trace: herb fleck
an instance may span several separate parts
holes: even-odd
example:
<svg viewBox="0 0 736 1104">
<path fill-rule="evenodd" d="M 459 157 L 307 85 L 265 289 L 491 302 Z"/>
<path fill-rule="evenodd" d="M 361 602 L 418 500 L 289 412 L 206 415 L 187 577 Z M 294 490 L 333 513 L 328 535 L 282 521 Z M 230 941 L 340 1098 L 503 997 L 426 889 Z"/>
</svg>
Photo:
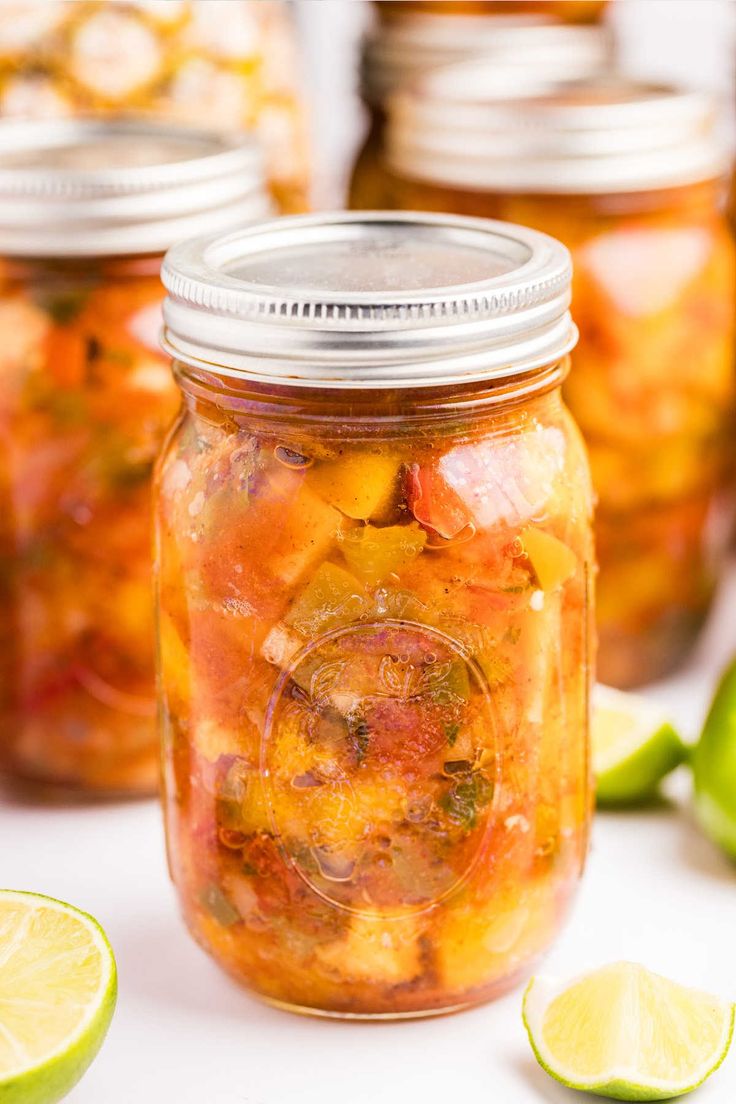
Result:
<svg viewBox="0 0 736 1104">
<path fill-rule="evenodd" d="M 446 722 L 443 725 L 444 732 L 447 740 L 448 746 L 452 747 L 456 742 L 460 729 L 460 725 L 454 722 L 450 723 Z"/>
<path fill-rule="evenodd" d="M 447 792 L 440 799 L 438 804 L 452 822 L 467 831 L 473 830 L 477 825 L 479 812 L 490 803 L 493 793 L 493 785 L 485 776 L 478 772 L 468 775 L 464 775 L 451 785 Z"/>
<path fill-rule="evenodd" d="M 367 753 L 369 745 L 370 733 L 369 726 L 363 717 L 357 716 L 350 716 L 347 718 L 348 726 L 348 735 L 355 752 L 358 764 L 363 761 Z"/>
</svg>

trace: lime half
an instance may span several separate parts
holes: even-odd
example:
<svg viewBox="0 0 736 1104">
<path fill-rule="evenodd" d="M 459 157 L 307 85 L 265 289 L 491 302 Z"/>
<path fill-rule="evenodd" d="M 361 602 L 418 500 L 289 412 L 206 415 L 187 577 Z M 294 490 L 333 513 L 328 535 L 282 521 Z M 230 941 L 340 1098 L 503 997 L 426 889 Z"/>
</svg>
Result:
<svg viewBox="0 0 736 1104">
<path fill-rule="evenodd" d="M 647 1101 L 667 1099 L 688 1093 L 709 1077 L 725 1058 L 731 1041 L 735 1006 L 708 994 L 679 985 L 636 964 L 623 962 L 609 965 L 562 985 L 543 979 L 532 979 L 523 998 L 523 1018 L 535 1056 L 547 1073 L 568 1087 L 620 1100 Z"/>
<path fill-rule="evenodd" d="M 736 859 L 736 661 L 724 673 L 716 692 L 699 741 L 694 750 L 692 759 L 695 785 L 695 810 L 697 818 L 706 833 L 730 855 Z"/>
<path fill-rule="evenodd" d="M 92 917 L 58 901 L 34 894 L 0 889 L 0 1103 L 5 1104 L 51 1104 L 62 1099 L 82 1076 L 101 1046 L 113 1014 L 117 988 L 116 968 L 112 950 L 100 926 Z"/>
<path fill-rule="evenodd" d="M 622 805 L 640 802 L 652 796 L 661 780 L 684 760 L 687 753 L 683 743 L 663 710 L 643 696 L 613 689 L 599 684 L 593 691 L 592 736 L 593 769 L 596 779 L 596 794 L 599 805 Z"/>
</svg>

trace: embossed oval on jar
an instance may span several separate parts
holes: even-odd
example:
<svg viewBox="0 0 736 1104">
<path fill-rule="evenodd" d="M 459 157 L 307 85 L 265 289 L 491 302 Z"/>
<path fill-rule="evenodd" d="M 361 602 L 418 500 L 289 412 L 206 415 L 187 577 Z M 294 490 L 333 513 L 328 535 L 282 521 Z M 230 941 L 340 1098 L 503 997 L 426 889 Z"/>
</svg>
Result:
<svg viewBox="0 0 736 1104">
<path fill-rule="evenodd" d="M 437 630 L 413 622 L 381 621 L 337 629 L 302 649 L 280 679 L 269 706 L 262 751 L 262 764 L 274 828 L 288 857 L 305 881 L 322 897 L 356 913 L 397 915 L 426 908 L 446 897 L 463 882 L 478 858 L 490 824 L 499 767 L 490 696 L 483 676 L 460 644 Z"/>
</svg>

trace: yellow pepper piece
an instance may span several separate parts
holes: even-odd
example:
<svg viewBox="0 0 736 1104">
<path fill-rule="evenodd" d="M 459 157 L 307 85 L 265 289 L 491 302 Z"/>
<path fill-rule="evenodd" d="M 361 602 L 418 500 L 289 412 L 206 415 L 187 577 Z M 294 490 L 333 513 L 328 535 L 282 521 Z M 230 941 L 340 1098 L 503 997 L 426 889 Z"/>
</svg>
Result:
<svg viewBox="0 0 736 1104">
<path fill-rule="evenodd" d="M 319 463 L 309 472 L 308 481 L 313 490 L 334 507 L 353 520 L 364 520 L 380 516 L 391 504 L 394 495 L 399 463 L 396 457 L 377 453 L 361 452 L 352 454 L 338 460 Z"/>
<path fill-rule="evenodd" d="M 369 585 L 376 585 L 393 573 L 398 573 L 421 553 L 426 543 L 427 534 L 415 521 L 408 525 L 379 528 L 369 525 L 362 528 L 350 530 L 342 535 L 341 544 L 343 554 L 348 564 L 358 577 Z"/>
<path fill-rule="evenodd" d="M 525 551 L 531 563 L 540 585 L 544 591 L 550 591 L 559 587 L 576 572 L 577 558 L 575 554 L 567 545 L 551 534 L 530 525 L 521 531 L 520 536 Z"/>
<path fill-rule="evenodd" d="M 323 562 L 302 591 L 298 595 L 284 617 L 285 624 L 308 636 L 312 636 L 356 619 L 362 611 L 364 603 L 362 584 L 343 568 L 329 562 Z"/>
</svg>

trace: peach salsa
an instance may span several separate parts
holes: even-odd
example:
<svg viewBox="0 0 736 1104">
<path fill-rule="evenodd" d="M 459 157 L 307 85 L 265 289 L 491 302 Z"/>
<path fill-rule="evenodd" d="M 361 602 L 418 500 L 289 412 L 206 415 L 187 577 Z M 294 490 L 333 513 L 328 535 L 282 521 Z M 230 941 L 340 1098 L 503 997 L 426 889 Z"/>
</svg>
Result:
<svg viewBox="0 0 736 1104">
<path fill-rule="evenodd" d="M 0 123 L 0 474 L 0 552 L 2 556 L 0 699 L 0 769 L 8 775 L 102 792 L 152 790 L 157 781 L 151 570 L 150 477 L 154 459 L 178 405 L 178 391 L 158 344 L 162 290 L 159 277 L 161 253 L 181 232 L 228 226 L 268 210 L 254 149 L 194 132 L 141 124 L 62 123 Z"/>
<path fill-rule="evenodd" d="M 451 217 L 371 214 L 295 218 L 173 247 L 164 264 L 166 337 L 185 404 L 157 467 L 156 580 L 166 819 L 170 868 L 191 933 L 229 973 L 268 1001 L 297 1010 L 347 1017 L 400 1017 L 442 1012 L 490 999 L 522 978 L 556 935 L 585 863 L 591 800 L 587 738 L 591 651 L 591 489 L 582 440 L 559 395 L 575 333 L 568 313 L 570 269 L 567 251 L 548 236 L 507 224 Z"/>
</svg>

